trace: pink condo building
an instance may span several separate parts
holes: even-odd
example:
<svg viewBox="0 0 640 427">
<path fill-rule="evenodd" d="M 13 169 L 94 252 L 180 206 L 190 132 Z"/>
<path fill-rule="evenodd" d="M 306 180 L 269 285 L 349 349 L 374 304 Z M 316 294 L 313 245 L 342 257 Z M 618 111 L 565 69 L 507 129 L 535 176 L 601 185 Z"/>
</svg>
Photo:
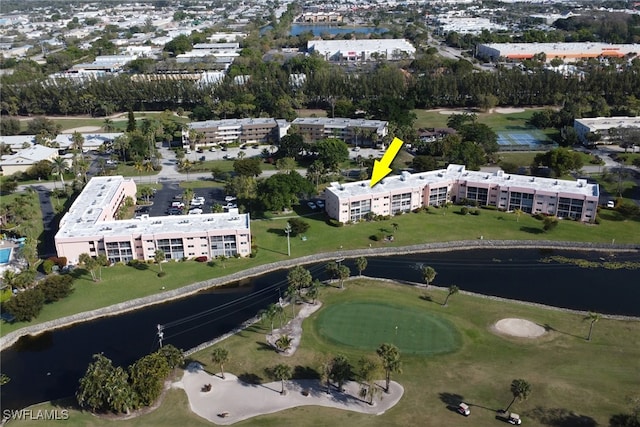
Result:
<svg viewBox="0 0 640 427">
<path fill-rule="evenodd" d="M 156 249 L 163 250 L 166 258 L 175 260 L 205 256 L 212 258 L 222 255 L 229 257 L 234 255 L 249 256 L 251 250 L 250 219 L 248 214 L 239 214 L 237 209 L 224 213 L 181 216 L 144 217 L 139 219 L 123 220 L 116 220 L 115 215 L 127 197 L 136 198 L 136 185 L 132 179 L 126 179 L 121 176 L 93 177 L 62 219 L 55 240 L 57 255 L 67 257 L 70 264 L 76 264 L 81 253 L 87 253 L 95 257 L 104 253 L 111 262 L 127 262 L 133 259 L 142 260 L 154 259 Z"/>
<path fill-rule="evenodd" d="M 492 173 L 475 171 L 467 171 L 464 165 L 451 164 L 445 169 L 412 174 L 404 172 L 400 175 L 387 177 L 371 189 L 369 180 L 342 184 L 334 182 L 325 191 L 325 208 L 329 216 L 341 222 L 364 220 L 369 212 L 378 215 L 393 215 L 425 206 L 437 206 L 466 199 L 477 202 L 478 206 L 494 206 L 499 209 L 509 211 L 520 209 L 524 212 L 533 214 L 538 213 L 587 222 L 594 222 L 599 198 L 599 188 L 597 184 L 590 184 L 583 180 L 572 181 L 508 174 L 500 170 Z"/>
</svg>

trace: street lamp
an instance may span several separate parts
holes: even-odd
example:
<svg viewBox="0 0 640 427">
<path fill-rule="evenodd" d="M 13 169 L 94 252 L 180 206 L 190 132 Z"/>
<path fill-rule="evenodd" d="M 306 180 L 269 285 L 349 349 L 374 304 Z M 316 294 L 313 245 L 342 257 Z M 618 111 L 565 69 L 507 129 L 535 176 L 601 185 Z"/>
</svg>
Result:
<svg viewBox="0 0 640 427">
<path fill-rule="evenodd" d="M 289 222 L 287 222 L 287 224 L 284 230 L 287 235 L 287 240 L 288 256 L 290 256 L 290 234 L 292 230 Z"/>
</svg>

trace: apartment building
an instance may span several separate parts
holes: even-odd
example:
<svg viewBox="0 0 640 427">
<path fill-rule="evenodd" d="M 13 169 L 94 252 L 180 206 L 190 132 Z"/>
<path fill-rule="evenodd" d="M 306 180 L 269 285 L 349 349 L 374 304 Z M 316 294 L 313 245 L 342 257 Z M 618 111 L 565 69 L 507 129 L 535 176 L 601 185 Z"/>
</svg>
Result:
<svg viewBox="0 0 640 427">
<path fill-rule="evenodd" d="M 308 52 L 316 52 L 327 61 L 345 61 L 349 62 L 377 60 L 377 59 L 396 60 L 415 57 L 416 48 L 406 39 L 361 39 L 359 40 L 311 40 L 307 42 L 307 48 Z"/>
<path fill-rule="evenodd" d="M 215 144 L 225 144 L 233 142 L 247 143 L 252 142 L 261 143 L 270 142 L 278 139 L 279 131 L 278 129 L 279 125 L 276 119 L 268 118 L 246 118 L 243 119 L 212 120 L 199 122 L 193 122 L 189 124 L 188 128 L 182 131 L 182 137 L 183 147 L 188 148 L 191 144 L 196 148 L 202 148 L 209 147 Z M 193 140 L 191 141 L 189 136 L 191 132 Z"/>
<path fill-rule="evenodd" d="M 154 259 L 156 250 L 163 250 L 167 260 L 177 260 L 202 256 L 213 258 L 217 256 L 249 256 L 251 251 L 250 219 L 248 214 L 239 214 L 236 208 L 224 213 L 181 216 L 148 217 L 126 220 L 116 220 L 116 213 L 127 197 L 136 198 L 136 185 L 132 179 L 126 179 L 121 176 L 93 177 L 62 219 L 54 239 L 58 256 L 66 256 L 71 264 L 77 264 L 80 254 L 87 253 L 93 256 L 106 255 L 111 262 L 127 262 L 134 259 L 144 261 Z"/>
<path fill-rule="evenodd" d="M 296 118 L 290 125 L 297 127 L 297 132 L 301 134 L 308 140 L 315 142 L 327 138 L 338 138 L 344 140 L 346 143 L 358 146 L 374 146 L 388 134 L 388 122 L 377 120 L 354 119 L 342 118 L 310 118 Z"/>
<path fill-rule="evenodd" d="M 508 174 L 500 170 L 493 173 L 466 170 L 464 165 L 451 164 L 445 169 L 413 174 L 405 172 L 397 176 L 389 176 L 373 187 L 366 181 L 347 183 L 332 183 L 325 191 L 325 208 L 329 216 L 341 222 L 359 221 L 367 218 L 368 214 L 383 215 L 393 215 L 411 211 L 417 208 L 427 206 L 440 206 L 450 202 L 454 203 L 465 199 L 476 202 L 479 206 L 494 206 L 499 209 L 509 211 L 519 209 L 527 213 L 538 213 L 587 222 L 594 222 L 599 198 L 599 185 L 589 184 L 584 180 L 573 181 Z"/>
<path fill-rule="evenodd" d="M 620 117 L 604 117 L 590 118 L 574 119 L 574 128 L 581 142 L 585 145 L 593 144 L 588 140 L 587 135 L 591 133 L 598 134 L 600 138 L 597 143 L 600 144 L 610 144 L 616 142 L 611 139 L 610 129 L 633 128 L 640 130 L 640 116 L 636 117 L 618 116 Z"/>
</svg>

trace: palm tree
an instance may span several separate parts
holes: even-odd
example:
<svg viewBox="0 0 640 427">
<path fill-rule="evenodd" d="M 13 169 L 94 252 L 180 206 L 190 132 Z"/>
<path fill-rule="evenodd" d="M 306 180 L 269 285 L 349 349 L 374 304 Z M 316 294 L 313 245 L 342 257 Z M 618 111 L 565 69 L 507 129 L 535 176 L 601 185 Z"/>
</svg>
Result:
<svg viewBox="0 0 640 427">
<path fill-rule="evenodd" d="M 342 385 L 351 377 L 352 371 L 351 366 L 346 356 L 340 354 L 333 358 L 331 364 L 332 366 L 330 375 L 330 379 L 336 383 L 339 391 L 343 390 Z"/>
<path fill-rule="evenodd" d="M 395 234 L 396 233 L 398 229 L 399 225 L 400 224 L 394 223 L 392 223 L 392 227 Z"/>
<path fill-rule="evenodd" d="M 514 210 L 515 216 L 516 214 L 517 222 L 519 222 L 520 217 L 523 213 L 523 211 L 519 208 L 518 208 Z"/>
<path fill-rule="evenodd" d="M 312 299 L 312 303 L 315 305 L 316 304 L 316 300 L 319 294 L 320 282 L 318 279 L 315 279 L 310 286 L 307 291 L 306 294 L 307 297 Z"/>
<path fill-rule="evenodd" d="M 421 269 L 423 279 L 427 285 L 428 286 L 435 278 L 437 274 L 436 270 L 433 267 L 429 266 L 423 266 Z"/>
<path fill-rule="evenodd" d="M 446 307 L 448 302 L 449 297 L 459 292 L 459 288 L 457 286 L 453 285 L 448 288 L 448 293 L 442 306 Z"/>
<path fill-rule="evenodd" d="M 507 413 L 512 405 L 517 399 L 521 401 L 527 399 L 531 392 L 531 386 L 526 380 L 522 379 L 514 379 L 511 384 L 511 391 L 513 395 L 513 399 L 505 410 Z"/>
<path fill-rule="evenodd" d="M 106 255 L 105 254 L 101 254 L 96 258 L 96 262 L 98 270 L 98 281 L 102 281 L 102 268 L 103 266 L 107 266 L 109 265 L 109 261 Z"/>
<path fill-rule="evenodd" d="M 367 395 L 370 399 L 369 404 L 372 405 L 374 395 L 377 390 L 374 380 L 377 375 L 380 368 L 378 361 L 369 357 L 363 356 L 358 362 L 359 371 L 360 377 L 363 383 L 363 390 L 362 397 L 366 399 Z"/>
<path fill-rule="evenodd" d="M 222 379 L 225 379 L 224 369 L 224 365 L 229 359 L 229 353 L 227 349 L 222 347 L 218 347 L 213 349 L 212 354 L 212 362 L 220 365 L 221 375 Z"/>
<path fill-rule="evenodd" d="M 85 138 L 84 137 L 81 133 L 76 131 L 72 135 L 72 149 L 80 154 L 80 156 L 83 160 L 83 147 L 85 142 Z"/>
<path fill-rule="evenodd" d="M 141 179 L 141 174 L 144 170 L 144 165 L 141 159 L 139 159 L 135 161 L 134 165 L 134 169 L 138 172 L 139 178 L 139 183 Z"/>
<path fill-rule="evenodd" d="M 340 265 L 338 268 L 338 276 L 340 283 L 340 288 L 344 290 L 344 281 L 350 277 L 350 270 L 348 266 L 344 265 Z"/>
<path fill-rule="evenodd" d="M 130 145 L 129 136 L 125 133 L 114 138 L 113 143 L 113 149 L 119 153 L 119 157 L 122 161 L 126 160 L 126 151 Z"/>
<path fill-rule="evenodd" d="M 165 260 L 165 253 L 163 250 L 159 249 L 157 249 L 154 254 L 154 259 L 155 261 L 158 265 L 160 269 L 160 272 L 164 271 L 162 269 L 161 261 Z"/>
<path fill-rule="evenodd" d="M 391 373 L 402 373 L 402 364 L 400 360 L 400 353 L 397 347 L 393 344 L 383 343 L 376 351 L 377 355 L 381 358 L 383 368 L 385 371 L 385 379 L 386 383 L 384 392 L 389 393 L 389 386 L 391 378 Z"/>
<path fill-rule="evenodd" d="M 280 337 L 276 341 L 275 343 L 278 350 L 284 352 L 290 349 L 293 339 L 288 335 L 284 335 Z"/>
<path fill-rule="evenodd" d="M 292 318 L 296 317 L 295 316 L 295 306 L 298 294 L 298 290 L 294 284 L 290 284 L 285 292 L 285 296 L 289 298 L 292 308 Z"/>
<path fill-rule="evenodd" d="M 243 151 L 239 151 L 237 155 L 237 157 L 239 160 L 243 159 L 246 155 L 247 154 Z"/>
<path fill-rule="evenodd" d="M 267 308 L 260 311 L 259 316 L 261 320 L 266 320 L 270 322 L 271 324 L 271 333 L 273 333 L 274 327 L 274 320 L 277 315 L 276 306 L 277 304 L 270 304 Z"/>
<path fill-rule="evenodd" d="M 289 365 L 283 364 L 277 364 L 273 369 L 273 374 L 276 379 L 281 380 L 282 388 L 280 394 L 282 395 L 286 394 L 285 387 L 285 381 L 291 378 L 292 374 L 292 369 Z"/>
<path fill-rule="evenodd" d="M 597 313 L 593 312 L 589 312 L 587 316 L 583 319 L 590 321 L 590 326 L 588 335 L 586 339 L 587 341 L 591 341 L 592 332 L 594 324 L 594 323 L 598 322 L 601 318 L 601 315 Z"/>
<path fill-rule="evenodd" d="M 57 157 L 53 159 L 52 168 L 52 173 L 58 174 L 60 178 L 62 184 L 63 190 L 65 186 L 64 177 L 63 175 L 67 168 L 66 160 L 61 157 Z"/>
<path fill-rule="evenodd" d="M 114 130 L 115 128 L 114 123 L 113 125 L 113 120 L 109 118 L 105 118 L 103 122 L 103 123 L 102 127 L 105 132 L 110 132 Z"/>
<path fill-rule="evenodd" d="M 368 262 L 366 258 L 362 256 L 355 260 L 355 263 L 359 273 L 359 276 L 362 276 L 362 270 L 363 272 L 366 268 L 368 264 Z"/>
</svg>

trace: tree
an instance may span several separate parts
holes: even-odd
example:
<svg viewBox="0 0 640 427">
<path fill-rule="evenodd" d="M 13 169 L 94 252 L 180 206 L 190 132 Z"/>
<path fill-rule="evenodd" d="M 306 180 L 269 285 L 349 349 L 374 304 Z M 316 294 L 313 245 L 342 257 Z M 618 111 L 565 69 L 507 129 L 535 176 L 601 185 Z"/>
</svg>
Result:
<svg viewBox="0 0 640 427">
<path fill-rule="evenodd" d="M 68 296 L 73 292 L 73 277 L 70 275 L 53 275 L 46 278 L 38 284 L 38 288 L 43 292 L 45 303 L 55 302 Z"/>
<path fill-rule="evenodd" d="M 239 159 L 234 161 L 233 166 L 234 170 L 237 174 L 241 176 L 252 177 L 258 177 L 262 172 L 260 159 L 256 158 L 240 159 L 240 156 Z"/>
<path fill-rule="evenodd" d="M 558 223 L 558 219 L 555 217 L 550 216 L 546 216 L 543 220 L 543 227 L 544 231 L 550 231 L 557 227 Z"/>
<path fill-rule="evenodd" d="M 307 289 L 306 296 L 307 297 L 312 299 L 312 303 L 315 305 L 317 297 L 318 297 L 321 283 L 318 279 L 315 279 L 311 284 L 309 288 Z"/>
<path fill-rule="evenodd" d="M 312 278 L 311 274 L 308 270 L 301 266 L 296 266 L 289 270 L 287 277 L 288 284 L 295 289 L 295 291 L 299 296 L 302 289 L 308 287 L 312 282 Z"/>
<path fill-rule="evenodd" d="M 344 289 L 344 281 L 350 277 L 350 272 L 351 274 L 349 267 L 345 265 L 340 265 L 338 268 L 338 277 L 341 289 Z"/>
<path fill-rule="evenodd" d="M 363 398 L 369 397 L 370 399 L 368 403 L 372 406 L 375 392 L 377 389 L 374 381 L 379 372 L 380 368 L 378 361 L 370 357 L 364 356 L 358 361 L 358 370 L 364 387 L 363 388 L 364 392 L 362 395 Z"/>
<path fill-rule="evenodd" d="M 278 159 L 276 162 L 276 169 L 287 173 L 295 170 L 296 166 L 296 163 L 295 158 L 291 157 L 285 157 Z"/>
<path fill-rule="evenodd" d="M 325 270 L 327 274 L 328 275 L 333 279 L 337 277 L 338 277 L 338 263 L 334 261 L 331 261 L 326 264 Z"/>
<path fill-rule="evenodd" d="M 212 352 L 212 362 L 220 366 L 221 374 L 222 379 L 225 379 L 224 368 L 224 364 L 229 361 L 229 353 L 227 349 L 222 347 L 215 347 Z"/>
<path fill-rule="evenodd" d="M 434 156 L 428 155 L 419 155 L 414 157 L 412 161 L 411 166 L 416 172 L 422 172 L 434 170 L 438 169 L 438 164 L 437 160 Z"/>
<path fill-rule="evenodd" d="M 96 269 L 98 268 L 98 264 L 96 260 L 87 253 L 80 254 L 78 259 L 79 263 L 83 265 L 90 274 L 94 282 L 97 282 Z"/>
<path fill-rule="evenodd" d="M 258 198 L 266 210 L 279 211 L 291 208 L 293 204 L 298 204 L 300 196 L 311 194 L 314 190 L 313 185 L 295 171 L 288 174 L 276 174 L 259 183 L 258 186 Z"/>
<path fill-rule="evenodd" d="M 519 219 L 523 212 L 520 208 L 516 208 L 515 210 L 514 208 L 514 213 L 516 216 L 517 222 L 519 222 Z"/>
<path fill-rule="evenodd" d="M 385 379 L 386 383 L 385 388 L 385 392 L 388 394 L 391 377 L 391 373 L 402 373 L 402 364 L 400 358 L 400 353 L 397 347 L 393 344 L 383 343 L 376 351 L 382 362 L 383 369 L 385 370 Z"/>
<path fill-rule="evenodd" d="M 436 270 L 433 267 L 429 266 L 422 266 L 421 271 L 423 279 L 427 285 L 428 286 L 435 278 L 437 274 Z"/>
<path fill-rule="evenodd" d="M 511 384 L 510 388 L 513 395 L 513 399 L 505 410 L 507 413 L 512 405 L 517 399 L 521 401 L 527 399 L 531 392 L 531 386 L 526 380 L 522 379 L 514 379 Z"/>
<path fill-rule="evenodd" d="M 113 411 L 117 413 L 123 412 L 127 413 L 135 407 L 135 395 L 128 382 L 129 377 L 125 371 L 120 367 L 114 367 L 111 360 L 106 357 L 102 354 L 93 354 L 94 361 L 90 363 L 84 375 L 80 380 L 80 385 L 76 394 L 76 398 L 80 406 L 88 409 L 93 412 Z"/>
<path fill-rule="evenodd" d="M 128 116 L 127 125 L 126 129 L 127 133 L 134 132 L 136 129 L 136 121 L 135 116 L 133 110 L 129 109 L 128 112 Z"/>
<path fill-rule="evenodd" d="M 178 349 L 172 345 L 168 344 L 169 345 L 165 345 L 158 350 L 157 353 L 166 359 L 168 366 L 171 370 L 184 364 L 184 356 L 182 352 Z"/>
<path fill-rule="evenodd" d="M 283 335 L 277 339 L 275 343 L 278 350 L 282 352 L 285 352 L 291 348 L 292 343 L 293 339 L 288 335 Z"/>
<path fill-rule="evenodd" d="M 171 370 L 165 357 L 156 352 L 141 358 L 129 367 L 129 374 L 131 381 L 131 387 L 136 394 L 139 401 L 143 406 L 150 406 L 157 400 L 161 393 L 164 385 L 164 382 Z"/>
<path fill-rule="evenodd" d="M 281 138 L 278 146 L 277 157 L 282 158 L 288 157 L 295 158 L 299 157 L 304 147 L 304 142 L 302 136 L 298 134 L 292 134 L 290 135 L 286 135 Z"/>
<path fill-rule="evenodd" d="M 601 319 L 601 315 L 597 313 L 593 312 L 589 312 L 587 316 L 584 317 L 584 321 L 585 320 L 590 322 L 589 332 L 588 335 L 586 339 L 587 341 L 591 341 L 592 332 L 594 324 L 600 320 Z"/>
<path fill-rule="evenodd" d="M 349 152 L 347 144 L 343 141 L 335 138 L 327 138 L 316 143 L 316 147 L 318 154 L 318 158 L 323 164 L 326 169 L 333 170 L 337 170 L 341 162 L 348 160 L 349 156 Z"/>
<path fill-rule="evenodd" d="M 270 322 L 271 326 L 271 333 L 273 333 L 274 327 L 274 322 L 275 318 L 279 315 L 282 308 L 280 304 L 274 303 L 268 306 L 267 308 L 260 311 L 259 316 L 262 320 L 266 320 Z"/>
<path fill-rule="evenodd" d="M 160 269 L 160 272 L 163 272 L 161 263 L 165 260 L 165 253 L 163 250 L 159 249 L 157 249 L 154 253 L 154 260 L 158 265 Z"/>
<path fill-rule="evenodd" d="M 350 378 L 352 373 L 352 369 L 347 357 L 345 355 L 339 354 L 333 358 L 331 362 L 331 366 L 330 379 L 335 382 L 338 390 L 343 392 L 343 384 Z"/>
<path fill-rule="evenodd" d="M 63 189 L 64 189 L 65 184 L 64 179 L 64 172 L 66 172 L 67 166 L 66 160 L 64 158 L 60 157 L 55 157 L 53 160 L 51 172 L 55 174 L 59 175 Z"/>
<path fill-rule="evenodd" d="M 285 381 L 290 379 L 292 375 L 292 369 L 289 365 L 283 364 L 278 364 L 272 369 L 272 374 L 274 378 L 281 381 L 282 386 L 280 394 L 286 394 L 285 387 Z"/>
<path fill-rule="evenodd" d="M 43 293 L 40 289 L 37 288 L 33 289 L 28 289 L 17 294 L 4 303 L 4 307 L 10 314 L 14 316 L 17 321 L 30 321 L 38 316 L 45 302 L 45 297 Z"/>
<path fill-rule="evenodd" d="M 369 263 L 365 257 L 361 256 L 361 257 L 356 258 L 355 263 L 356 267 L 358 270 L 359 276 L 362 276 L 362 271 L 364 271 Z"/>
<path fill-rule="evenodd" d="M 447 295 L 443 304 L 441 304 L 445 307 L 446 307 L 448 303 L 448 299 L 453 295 L 459 292 L 459 290 L 458 286 L 452 285 L 453 286 L 449 286 Z"/>
<path fill-rule="evenodd" d="M 309 228 L 310 227 L 309 223 L 299 218 L 292 218 L 288 220 L 291 228 L 291 234 L 294 236 L 305 233 Z"/>
<path fill-rule="evenodd" d="M 577 171 L 581 169 L 583 165 L 582 156 L 577 152 L 571 151 L 565 148 L 561 147 L 544 153 L 540 153 L 535 156 L 532 165 L 532 169 L 536 169 L 541 165 L 549 167 L 554 172 L 555 176 L 561 176 L 570 171 Z"/>
</svg>

